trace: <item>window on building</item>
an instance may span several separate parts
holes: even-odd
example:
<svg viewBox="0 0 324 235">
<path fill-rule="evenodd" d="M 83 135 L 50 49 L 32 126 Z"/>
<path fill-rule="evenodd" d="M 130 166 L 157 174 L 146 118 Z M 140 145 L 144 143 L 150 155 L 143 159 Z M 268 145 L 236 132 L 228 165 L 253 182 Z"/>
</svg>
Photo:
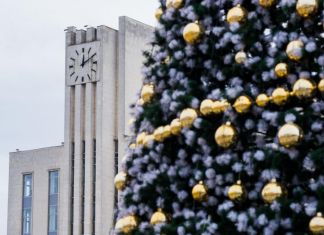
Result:
<svg viewBox="0 0 324 235">
<path fill-rule="evenodd" d="M 58 203 L 59 183 L 59 172 L 60 171 L 56 170 L 54 171 L 50 171 L 49 174 L 49 194 L 48 213 L 48 235 L 57 235 L 58 231 Z"/>
<path fill-rule="evenodd" d="M 22 235 L 31 235 L 32 221 L 32 187 L 33 181 L 32 183 L 33 177 L 32 179 L 32 174 L 26 174 L 24 175 L 23 176 L 23 198 L 22 217 Z"/>
</svg>

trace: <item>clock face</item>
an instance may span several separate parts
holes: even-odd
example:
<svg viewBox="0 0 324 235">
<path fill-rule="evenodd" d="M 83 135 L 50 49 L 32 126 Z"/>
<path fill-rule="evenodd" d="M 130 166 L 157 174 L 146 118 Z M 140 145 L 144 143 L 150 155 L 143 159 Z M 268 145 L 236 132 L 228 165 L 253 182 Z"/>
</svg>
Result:
<svg viewBox="0 0 324 235">
<path fill-rule="evenodd" d="M 89 43 L 71 46 L 68 48 L 67 55 L 67 85 L 72 85 L 81 84 L 89 82 L 94 82 L 98 81 L 99 75 L 98 69 L 99 69 L 98 62 L 99 64 L 99 54 L 100 42 L 93 42 Z"/>
</svg>

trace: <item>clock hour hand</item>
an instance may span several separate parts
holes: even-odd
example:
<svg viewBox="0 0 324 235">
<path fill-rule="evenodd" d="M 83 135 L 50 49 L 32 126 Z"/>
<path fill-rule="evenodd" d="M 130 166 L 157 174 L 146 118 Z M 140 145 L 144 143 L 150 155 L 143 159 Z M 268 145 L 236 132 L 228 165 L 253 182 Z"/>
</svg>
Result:
<svg viewBox="0 0 324 235">
<path fill-rule="evenodd" d="M 84 60 L 85 58 L 83 53 L 82 62 L 80 66 L 83 67 L 84 65 Z"/>
<path fill-rule="evenodd" d="M 96 55 L 96 53 L 94 54 L 89 58 L 85 61 L 83 60 L 82 64 L 81 65 L 82 67 Z"/>
</svg>

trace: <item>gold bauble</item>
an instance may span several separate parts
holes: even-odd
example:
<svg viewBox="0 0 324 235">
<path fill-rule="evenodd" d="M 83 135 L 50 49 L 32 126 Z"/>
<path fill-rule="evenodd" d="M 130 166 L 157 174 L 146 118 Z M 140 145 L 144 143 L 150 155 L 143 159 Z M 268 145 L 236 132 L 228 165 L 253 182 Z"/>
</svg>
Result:
<svg viewBox="0 0 324 235">
<path fill-rule="evenodd" d="M 294 40 L 296 41 L 292 41 L 287 45 L 286 52 L 286 53 L 291 60 L 298 61 L 302 58 L 303 54 L 304 43 L 303 42 L 299 40 Z"/>
<path fill-rule="evenodd" d="M 242 23 L 246 20 L 246 16 L 247 14 L 245 9 L 239 5 L 238 5 L 229 10 L 229 12 L 227 14 L 227 22 L 230 23 Z"/>
<path fill-rule="evenodd" d="M 260 107 L 266 107 L 270 100 L 270 98 L 265 94 L 261 94 L 257 96 L 256 100 L 256 104 Z"/>
<path fill-rule="evenodd" d="M 236 63 L 240 64 L 244 64 L 247 58 L 247 54 L 245 52 L 241 51 L 242 52 L 238 52 L 235 56 L 235 59 Z"/>
<path fill-rule="evenodd" d="M 274 104 L 275 102 L 275 104 L 280 106 L 286 104 L 288 102 L 290 95 L 289 91 L 288 91 L 283 88 L 277 88 L 273 91 L 272 96 L 272 100 Z"/>
<path fill-rule="evenodd" d="M 300 99 L 305 98 L 310 98 L 314 96 L 316 92 L 316 85 L 312 80 L 303 78 L 301 78 L 295 82 L 293 86 L 293 94 Z"/>
<path fill-rule="evenodd" d="M 136 139 L 136 144 L 138 145 L 142 145 L 145 137 L 147 135 L 145 134 L 147 133 L 143 132 L 139 134 L 138 135 Z"/>
<path fill-rule="evenodd" d="M 213 108 L 214 102 L 212 100 L 208 99 L 207 99 L 203 101 L 200 106 L 200 111 L 203 115 L 207 115 L 212 113 L 213 112 Z"/>
<path fill-rule="evenodd" d="M 151 225 L 155 225 L 163 223 L 166 223 L 168 219 L 166 214 L 162 211 L 163 210 L 159 208 L 157 212 L 156 212 L 151 216 L 150 223 Z"/>
<path fill-rule="evenodd" d="M 158 141 L 159 142 L 164 140 L 163 134 L 164 128 L 165 127 L 159 127 L 154 131 L 153 136 L 154 134 L 154 140 Z"/>
<path fill-rule="evenodd" d="M 172 7 L 172 0 L 166 0 L 166 7 L 168 8 Z"/>
<path fill-rule="evenodd" d="M 163 12 L 162 8 L 158 8 L 157 10 L 156 8 L 155 14 L 155 18 L 159 21 L 161 18 L 163 14 Z"/>
<path fill-rule="evenodd" d="M 135 149 L 136 148 L 136 144 L 134 143 L 133 143 L 129 145 L 130 150 L 131 149 Z"/>
<path fill-rule="evenodd" d="M 169 64 L 171 60 L 171 58 L 172 57 L 168 56 L 164 59 L 163 63 L 165 64 Z"/>
<path fill-rule="evenodd" d="M 192 196 L 194 200 L 202 202 L 202 201 L 206 201 L 208 198 L 207 190 L 208 192 L 208 190 L 206 185 L 201 181 L 200 180 L 199 184 L 195 185 L 192 190 Z"/>
<path fill-rule="evenodd" d="M 313 234 L 322 235 L 324 234 L 324 219 L 322 215 L 322 213 L 317 213 L 317 215 L 311 219 L 310 223 L 309 224 L 309 228 L 310 230 Z"/>
<path fill-rule="evenodd" d="M 153 134 L 151 135 L 146 135 L 143 141 L 143 145 L 146 146 L 148 145 L 148 143 L 154 140 L 154 135 Z"/>
<path fill-rule="evenodd" d="M 151 84 L 145 84 L 142 89 L 141 93 L 141 97 L 145 103 L 150 101 L 152 98 L 154 94 L 154 86 Z"/>
<path fill-rule="evenodd" d="M 225 124 L 224 124 L 218 128 L 215 134 L 215 140 L 218 145 L 223 148 L 228 148 L 230 147 L 236 142 L 237 138 L 237 132 L 235 128 L 229 122 Z"/>
<path fill-rule="evenodd" d="M 286 77 L 288 74 L 288 67 L 287 63 L 280 63 L 278 64 L 277 64 L 275 68 L 275 72 L 276 76 L 280 77 L 281 78 Z"/>
<path fill-rule="evenodd" d="M 137 228 L 138 224 L 137 218 L 133 215 L 129 215 L 129 216 L 124 217 L 118 220 L 115 226 L 115 228 L 117 231 L 122 232 L 126 234 L 130 234 Z"/>
<path fill-rule="evenodd" d="M 137 105 L 142 106 L 146 103 L 145 102 L 141 97 L 137 102 Z"/>
<path fill-rule="evenodd" d="M 261 6 L 267 8 L 273 6 L 276 2 L 276 0 L 259 0 L 260 7 Z"/>
<path fill-rule="evenodd" d="M 189 108 L 184 110 L 183 110 L 180 115 L 180 120 L 182 127 L 187 127 L 191 126 L 196 119 L 198 115 L 197 114 L 196 110 Z"/>
<path fill-rule="evenodd" d="M 318 85 L 318 88 L 321 93 L 324 93 L 324 79 L 321 79 Z"/>
<path fill-rule="evenodd" d="M 300 143 L 303 137 L 303 132 L 301 128 L 297 125 L 293 123 L 287 123 L 279 129 L 278 135 L 279 143 L 283 146 L 287 148 L 289 148 L 295 146 Z"/>
<path fill-rule="evenodd" d="M 318 8 L 318 0 L 298 0 L 297 2 L 296 9 L 298 13 L 301 17 L 308 17 L 316 12 Z"/>
<path fill-rule="evenodd" d="M 236 182 L 238 183 L 231 186 L 228 191 L 228 196 L 230 200 L 240 202 L 244 200 L 245 200 L 246 196 L 246 191 L 240 180 Z"/>
<path fill-rule="evenodd" d="M 225 112 L 230 106 L 231 105 L 227 102 L 229 101 L 223 100 L 221 101 L 215 101 L 213 107 L 213 112 L 217 114 Z"/>
<path fill-rule="evenodd" d="M 198 22 L 193 22 L 195 23 L 190 23 L 186 25 L 183 31 L 183 37 L 186 42 L 190 44 L 194 44 L 195 43 L 199 40 L 202 35 L 203 30 Z"/>
<path fill-rule="evenodd" d="M 250 97 L 246 96 L 241 96 L 237 98 L 233 106 L 238 113 L 245 113 L 249 111 L 252 105 L 252 101 Z"/>
<path fill-rule="evenodd" d="M 275 180 L 277 179 L 273 179 L 267 184 L 266 184 L 262 190 L 262 194 L 261 192 L 262 197 L 265 202 L 270 204 L 277 199 L 283 196 L 285 196 L 287 195 L 287 191 L 284 186 L 283 186 Z"/>
<path fill-rule="evenodd" d="M 178 135 L 181 131 L 182 126 L 180 121 L 177 117 L 177 119 L 175 119 L 171 122 L 170 126 L 171 130 L 171 133 L 174 135 Z"/>
<path fill-rule="evenodd" d="M 162 133 L 163 139 L 170 137 L 172 133 L 171 134 L 171 129 L 170 125 L 167 125 L 163 127 L 163 132 Z"/>
<path fill-rule="evenodd" d="M 183 3 L 183 0 L 172 0 L 172 6 L 176 9 L 180 9 L 178 8 L 182 7 Z"/>
<path fill-rule="evenodd" d="M 123 190 L 125 188 L 127 180 L 127 174 L 124 172 L 122 171 L 120 172 L 115 176 L 114 181 L 115 186 L 117 190 Z"/>
</svg>

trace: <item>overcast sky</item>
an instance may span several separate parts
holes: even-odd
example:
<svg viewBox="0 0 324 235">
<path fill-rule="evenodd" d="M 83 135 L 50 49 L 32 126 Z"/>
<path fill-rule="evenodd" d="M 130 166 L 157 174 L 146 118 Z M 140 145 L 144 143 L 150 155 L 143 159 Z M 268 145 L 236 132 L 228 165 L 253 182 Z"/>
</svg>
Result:
<svg viewBox="0 0 324 235">
<path fill-rule="evenodd" d="M 17 149 L 23 150 L 56 145 L 60 145 L 63 140 L 64 124 L 63 120 L 64 114 L 64 50 L 65 42 L 64 29 L 68 26 L 76 26 L 81 29 L 84 25 L 97 26 L 102 24 L 118 29 L 118 17 L 125 15 L 151 25 L 155 25 L 154 12 L 158 5 L 157 0 L 39 0 L 10 0 L 1 2 L 0 17 L 0 143 L 0 234 L 6 234 L 7 208 L 8 170 L 9 166 L 8 153 Z"/>
</svg>

